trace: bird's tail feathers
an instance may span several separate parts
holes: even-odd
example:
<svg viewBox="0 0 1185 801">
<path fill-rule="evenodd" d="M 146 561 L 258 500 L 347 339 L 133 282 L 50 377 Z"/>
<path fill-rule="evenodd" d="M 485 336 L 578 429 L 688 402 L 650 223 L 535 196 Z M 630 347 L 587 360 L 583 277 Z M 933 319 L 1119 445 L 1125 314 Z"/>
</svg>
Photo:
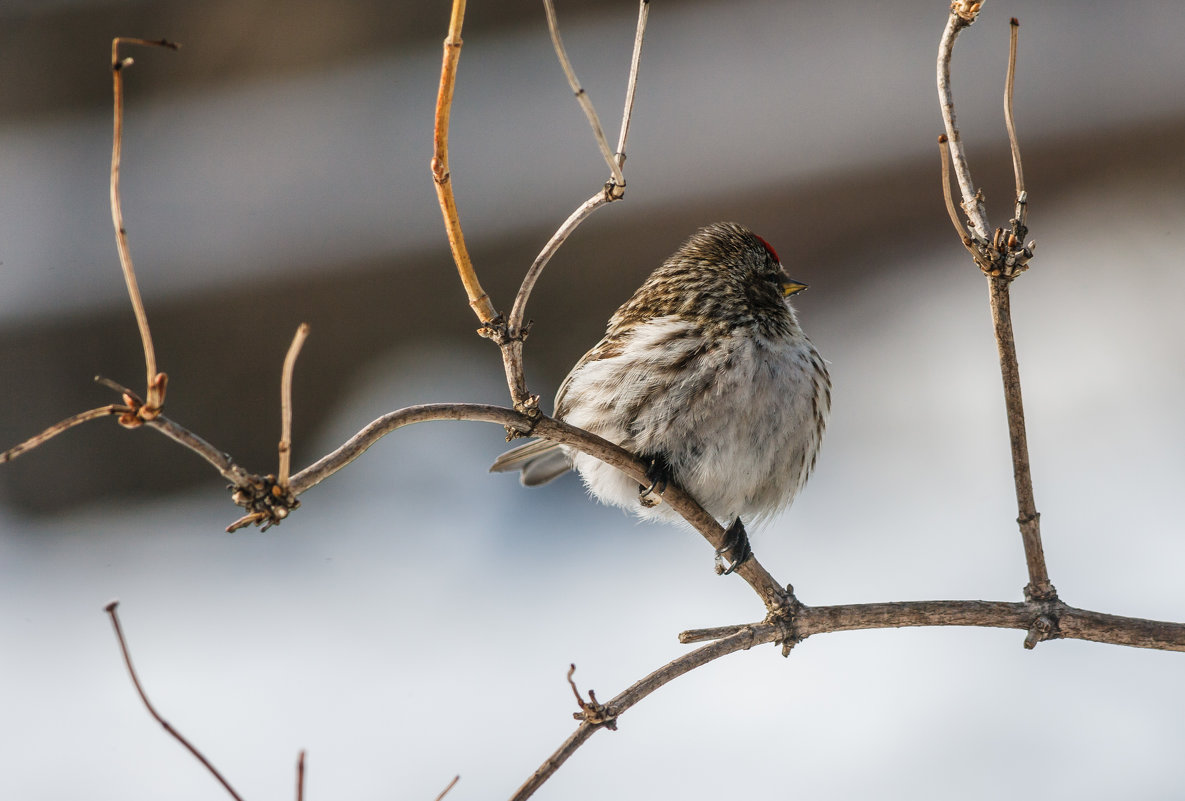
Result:
<svg viewBox="0 0 1185 801">
<path fill-rule="evenodd" d="M 557 443 L 546 440 L 535 440 L 510 450 L 498 457 L 490 468 L 490 472 L 505 472 L 521 470 L 521 483 L 525 486 L 537 486 L 547 483 L 571 469 L 571 462 L 569 457 Z"/>
</svg>

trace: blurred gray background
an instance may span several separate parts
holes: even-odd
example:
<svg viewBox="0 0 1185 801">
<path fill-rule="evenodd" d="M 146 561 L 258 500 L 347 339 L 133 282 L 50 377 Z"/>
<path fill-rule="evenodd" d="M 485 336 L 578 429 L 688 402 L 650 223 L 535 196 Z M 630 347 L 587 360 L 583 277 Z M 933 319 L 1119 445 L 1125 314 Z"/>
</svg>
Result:
<svg viewBox="0 0 1185 801">
<path fill-rule="evenodd" d="M 276 530 L 221 533 L 237 513 L 212 469 L 156 434 L 91 422 L 0 470 L 0 798 L 21 799 L 223 798 L 221 789 L 147 717 L 126 678 L 102 606 L 116 596 L 150 697 L 251 798 L 290 798 L 297 749 L 309 748 L 308 797 L 432 798 L 459 772 L 452 799 L 507 797 L 573 728 L 567 664 L 604 699 L 682 652 L 678 630 L 758 619 L 763 610 L 743 582 L 713 576 L 710 548 L 688 530 L 640 523 L 589 501 L 574 477 L 531 492 L 485 468 L 505 446 L 497 426 L 437 423 L 399 431 L 303 500 L 303 508 Z M 175 38 L 182 52 L 136 50 L 127 78 L 124 215 L 169 392 L 166 412 L 260 472 L 274 471 L 280 361 L 298 322 L 313 326 L 296 375 L 296 464 L 308 464 L 382 412 L 427 400 L 505 401 L 498 352 L 479 338 L 449 255 L 427 166 L 447 2 L 28 0 L 0 8 L 0 446 L 15 443 L 68 414 L 113 400 L 93 374 L 143 387 L 140 345 L 119 272 L 107 201 L 110 148 L 110 37 Z M 586 221 L 550 265 L 532 300 L 527 380 L 545 399 L 644 275 L 699 225 L 724 218 L 747 223 L 775 244 L 793 274 L 813 287 L 796 305 L 835 378 L 835 407 L 817 473 L 793 509 L 753 536 L 761 561 L 809 604 L 940 598 L 1019 599 L 1025 578 L 985 286 L 948 226 L 938 176 L 934 57 L 947 3 L 654 2 L 628 156 L 628 196 Z M 1022 20 L 1016 111 L 1039 249 L 1013 300 L 1037 494 L 1051 576 L 1067 603 L 1119 614 L 1182 620 L 1185 335 L 1180 240 L 1185 227 L 1185 9 L 1175 2 L 991 2 L 956 47 L 954 78 L 960 125 L 995 223 L 1011 214 L 1011 177 L 1000 104 L 1011 14 Z M 1024 652 L 1019 631 L 929 629 L 812 637 L 784 661 L 769 647 L 731 656 L 664 688 L 582 749 L 537 796 L 552 799 L 757 796 L 817 799 L 1180 798 L 1185 726 L 1181 655 L 1060 641 Z M 451 163 L 463 222 L 482 282 L 502 309 L 549 233 L 605 180 L 605 169 L 553 55 L 538 2 L 470 3 L 453 120 Z M 608 129 L 617 129 L 637 7 L 631 1 L 560 2 L 558 11 L 568 50 Z"/>
</svg>

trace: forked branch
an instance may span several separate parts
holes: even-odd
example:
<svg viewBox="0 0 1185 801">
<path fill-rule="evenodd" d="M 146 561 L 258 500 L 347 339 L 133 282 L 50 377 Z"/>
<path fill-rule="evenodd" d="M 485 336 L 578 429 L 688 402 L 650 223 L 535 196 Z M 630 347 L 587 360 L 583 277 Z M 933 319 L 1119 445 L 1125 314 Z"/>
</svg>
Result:
<svg viewBox="0 0 1185 801">
<path fill-rule="evenodd" d="M 1025 550 L 1029 581 L 1025 588 L 1026 598 L 1048 602 L 1056 599 L 1056 592 L 1047 573 L 1031 476 L 1018 363 L 1010 312 L 1010 283 L 1027 268 L 1033 253 L 1034 243 L 1025 244 L 1027 199 L 1012 109 L 1016 58 L 1018 21 L 1011 19 L 1010 47 L 1004 99 L 1005 117 L 1012 152 L 1016 190 L 1016 215 L 1006 228 L 997 228 L 989 239 L 983 195 L 975 188 L 956 123 L 950 76 L 950 62 L 956 37 L 961 30 L 974 22 L 982 3 L 954 0 L 938 50 L 938 94 L 946 131 L 945 142 L 962 196 L 962 208 L 969 222 L 970 232 L 962 227 L 949 195 L 948 161 L 943 151 L 943 181 L 948 210 L 961 240 L 988 279 L 990 304 L 1004 390 L 1018 512 L 1017 520 Z"/>
<path fill-rule="evenodd" d="M 121 58 L 119 52 L 120 45 L 139 45 L 177 50 L 179 45 L 162 39 L 154 41 L 134 38 L 116 37 L 112 43 L 113 104 L 114 108 L 113 141 L 110 175 L 110 204 L 120 262 L 141 337 L 146 369 L 146 395 L 144 403 L 137 411 L 137 415 L 144 420 L 153 419 L 163 404 L 167 379 L 164 374 L 158 372 L 153 343 L 146 313 L 135 274 L 122 213 L 120 183 L 123 123 L 123 70 L 134 63 L 131 58 Z"/>
</svg>

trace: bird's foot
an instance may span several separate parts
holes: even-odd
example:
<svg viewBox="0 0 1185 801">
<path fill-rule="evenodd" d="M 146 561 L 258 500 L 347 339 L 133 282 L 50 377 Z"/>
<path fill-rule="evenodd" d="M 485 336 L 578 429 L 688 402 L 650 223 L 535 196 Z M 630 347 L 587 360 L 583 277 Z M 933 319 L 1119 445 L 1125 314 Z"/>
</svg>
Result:
<svg viewBox="0 0 1185 801">
<path fill-rule="evenodd" d="M 716 551 L 717 567 L 717 572 L 722 575 L 728 575 L 732 573 L 742 564 L 752 556 L 752 550 L 747 532 L 740 518 L 738 516 L 731 525 L 726 529 L 722 546 Z M 725 570 L 723 565 L 723 558 L 728 559 L 729 565 Z"/>
<path fill-rule="evenodd" d="M 671 480 L 671 467 L 664 456 L 659 455 L 652 458 L 646 473 L 647 485 L 639 485 L 639 501 L 645 508 L 651 508 L 659 504 Z"/>
</svg>

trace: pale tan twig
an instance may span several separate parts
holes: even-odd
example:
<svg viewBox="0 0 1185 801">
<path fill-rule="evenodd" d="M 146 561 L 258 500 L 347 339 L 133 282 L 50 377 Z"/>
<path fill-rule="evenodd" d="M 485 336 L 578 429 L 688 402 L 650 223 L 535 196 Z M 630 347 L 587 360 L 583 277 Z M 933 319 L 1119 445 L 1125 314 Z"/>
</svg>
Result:
<svg viewBox="0 0 1185 801">
<path fill-rule="evenodd" d="M 1033 600 L 1055 600 L 1056 591 L 1049 578 L 1040 535 L 1040 516 L 1036 508 L 1031 475 L 1016 347 L 1010 315 L 1010 283 L 1028 266 L 1034 244 L 1025 245 L 1023 239 L 1028 234 L 1024 222 L 1027 200 L 1020 164 L 1020 156 L 1012 118 L 1012 103 L 1018 23 L 1013 18 L 1011 26 L 1009 68 L 1006 76 L 1005 113 L 1012 148 L 1017 189 L 1017 217 L 1011 221 L 1008 229 L 998 228 L 990 239 L 982 197 L 976 192 L 955 123 L 953 94 L 950 85 L 950 59 L 958 32 L 972 22 L 979 9 L 979 3 L 954 2 L 938 50 L 938 92 L 954 169 L 963 197 L 962 207 L 967 214 L 972 228 L 971 241 L 964 237 L 964 244 L 988 279 L 989 295 L 1004 390 L 1018 511 L 1018 523 L 1025 551 L 1029 582 L 1025 589 L 1026 597 Z"/>
<path fill-rule="evenodd" d="M 304 777 L 306 752 L 303 748 L 299 753 L 298 759 L 297 772 L 296 801 L 303 801 L 304 795 Z"/>
<path fill-rule="evenodd" d="M 570 87 L 588 120 L 601 153 L 612 174 L 612 182 L 619 187 L 625 188 L 625 179 L 620 164 L 610 149 L 603 129 L 590 97 L 578 80 L 567 54 L 559 32 L 553 0 L 543 0 L 550 34 L 556 54 Z"/>
<path fill-rule="evenodd" d="M 460 777 L 459 774 L 455 776 L 436 798 L 435 801 L 442 801 L 445 797 L 459 781 Z"/>
<path fill-rule="evenodd" d="M 649 13 L 649 0 L 640 0 L 638 21 L 636 25 L 635 40 L 631 60 L 631 67 L 627 85 L 627 90 L 619 136 L 617 150 L 615 155 L 618 166 L 623 168 L 626 159 L 625 148 L 632 116 L 640 64 L 640 60 Z"/>
<path fill-rule="evenodd" d="M 116 609 L 119 601 L 112 601 L 105 608 L 111 619 L 118 640 L 125 664 L 138 695 L 149 713 L 166 731 L 184 747 L 219 781 L 230 796 L 238 801 L 242 801 L 241 797 L 208 759 L 157 712 L 148 698 L 136 674 L 119 620 Z"/>
<path fill-rule="evenodd" d="M 147 390 L 144 405 L 138 414 L 148 420 L 162 407 L 166 381 L 158 371 L 153 343 L 146 313 L 136 279 L 121 208 L 120 177 L 123 119 L 123 97 L 122 72 L 134 62 L 131 58 L 119 58 L 119 48 L 122 44 L 157 47 L 175 50 L 180 46 L 164 39 L 153 41 L 135 38 L 117 37 L 112 42 L 113 103 L 114 107 L 113 142 L 110 176 L 110 204 L 120 262 L 140 333 L 145 358 Z"/>
<path fill-rule="evenodd" d="M 456 206 L 448 160 L 448 143 L 450 118 L 458 65 L 462 44 L 461 33 L 467 0 L 453 0 L 448 36 L 444 41 L 443 63 L 436 107 L 434 131 L 434 154 L 430 164 L 451 250 L 471 307 L 482 323 L 492 323 L 498 316 L 488 295 L 483 289 L 477 276 L 468 253 Z"/>
<path fill-rule="evenodd" d="M 1009 139 L 1014 171 L 1016 196 L 1023 207 L 1023 203 L 1020 199 L 1026 194 L 1020 150 L 1016 133 L 1013 112 L 1014 83 L 1017 53 L 1019 22 L 1014 16 L 1010 21 L 1010 45 L 1005 87 L 1004 108 L 1005 122 Z M 1020 224 L 1024 225 L 1025 221 L 1020 219 Z"/>
<path fill-rule="evenodd" d="M 281 400 L 282 434 L 279 444 L 279 463 L 276 483 L 283 489 L 287 489 L 289 480 L 291 448 L 291 432 L 292 418 L 291 391 L 294 368 L 301 349 L 311 329 L 307 323 L 302 323 L 298 328 L 287 352 L 283 365 L 281 385 Z"/>
</svg>

